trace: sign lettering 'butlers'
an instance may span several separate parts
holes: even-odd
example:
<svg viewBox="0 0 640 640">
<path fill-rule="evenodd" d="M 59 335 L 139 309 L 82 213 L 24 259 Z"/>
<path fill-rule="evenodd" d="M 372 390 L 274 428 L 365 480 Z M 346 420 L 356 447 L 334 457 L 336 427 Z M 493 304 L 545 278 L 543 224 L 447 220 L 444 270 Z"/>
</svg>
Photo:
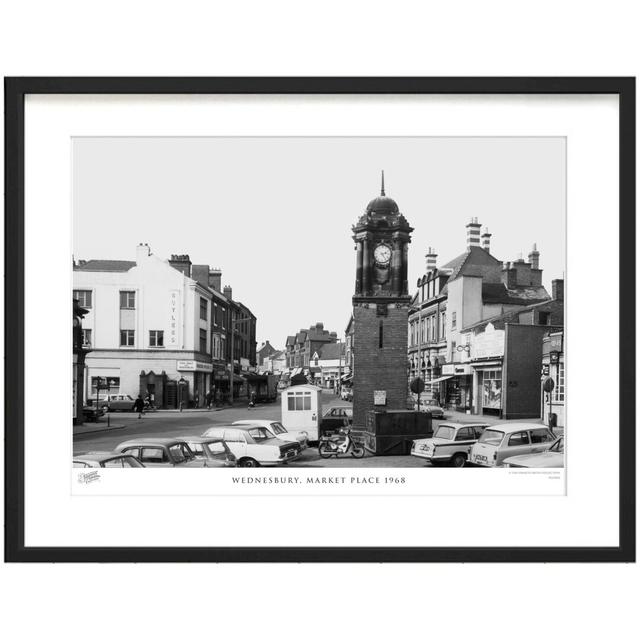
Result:
<svg viewBox="0 0 640 640">
<path fill-rule="evenodd" d="M 169 294 L 169 318 L 167 347 L 178 347 L 179 307 L 180 309 L 180 292 L 177 290 L 172 290 Z"/>
</svg>

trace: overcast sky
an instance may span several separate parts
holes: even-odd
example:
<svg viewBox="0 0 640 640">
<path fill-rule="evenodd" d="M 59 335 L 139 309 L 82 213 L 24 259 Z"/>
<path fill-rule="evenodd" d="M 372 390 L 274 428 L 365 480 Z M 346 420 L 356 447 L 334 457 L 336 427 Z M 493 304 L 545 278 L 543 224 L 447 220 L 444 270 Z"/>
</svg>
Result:
<svg viewBox="0 0 640 640">
<path fill-rule="evenodd" d="M 233 287 L 233 295 L 257 315 L 257 338 L 282 349 L 286 336 L 319 321 L 342 337 L 350 315 L 355 273 L 355 254 L 351 228 L 372 198 L 380 194 L 380 169 L 385 169 L 386 194 L 394 199 L 414 229 L 409 252 L 409 286 L 413 294 L 417 278 L 424 273 L 427 246 L 435 247 L 440 266 L 466 249 L 466 224 L 473 215 L 493 234 L 491 253 L 502 261 L 526 257 L 535 241 L 538 247 L 545 286 L 565 272 L 565 147 L 563 138 L 79 138 L 74 140 L 74 258 L 135 260 L 135 245 L 148 242 L 153 253 L 168 259 L 172 253 L 189 254 L 193 263 L 222 268 L 222 283 Z"/>
</svg>

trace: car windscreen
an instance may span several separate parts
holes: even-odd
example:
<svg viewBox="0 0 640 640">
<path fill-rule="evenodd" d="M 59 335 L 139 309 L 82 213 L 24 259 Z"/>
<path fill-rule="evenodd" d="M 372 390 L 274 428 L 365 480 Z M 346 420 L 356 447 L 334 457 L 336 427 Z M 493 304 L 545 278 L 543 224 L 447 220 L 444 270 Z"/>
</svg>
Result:
<svg viewBox="0 0 640 640">
<path fill-rule="evenodd" d="M 504 432 L 498 430 L 492 429 L 486 429 L 479 438 L 478 442 L 481 443 L 496 446 L 500 444 L 504 436 Z"/>
<path fill-rule="evenodd" d="M 434 434 L 434 437 L 440 438 L 448 440 L 452 440 L 454 436 L 455 432 L 455 427 L 440 425 L 437 430 Z"/>
</svg>

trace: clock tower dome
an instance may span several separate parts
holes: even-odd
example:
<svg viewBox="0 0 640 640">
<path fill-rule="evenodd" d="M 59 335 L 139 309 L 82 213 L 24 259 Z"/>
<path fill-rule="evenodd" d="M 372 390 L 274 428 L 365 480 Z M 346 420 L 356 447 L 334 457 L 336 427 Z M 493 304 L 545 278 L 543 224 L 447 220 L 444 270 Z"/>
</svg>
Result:
<svg viewBox="0 0 640 640">
<path fill-rule="evenodd" d="M 396 202 L 385 194 L 383 171 L 380 195 L 369 202 L 364 213 L 352 228 L 357 253 L 355 291 L 353 298 L 353 346 L 354 352 L 353 385 L 354 399 L 353 422 L 355 428 L 364 428 L 366 412 L 374 409 L 387 410 L 406 409 L 407 389 L 407 361 L 408 311 L 411 299 L 408 293 L 408 247 L 413 229 L 401 213 Z"/>
</svg>

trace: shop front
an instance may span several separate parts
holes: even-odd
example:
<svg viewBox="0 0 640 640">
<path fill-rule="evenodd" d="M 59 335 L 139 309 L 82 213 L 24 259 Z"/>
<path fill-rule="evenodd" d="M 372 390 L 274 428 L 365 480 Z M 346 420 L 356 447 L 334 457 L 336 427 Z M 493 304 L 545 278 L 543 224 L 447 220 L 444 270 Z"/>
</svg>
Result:
<svg viewBox="0 0 640 640">
<path fill-rule="evenodd" d="M 188 404 L 196 408 L 200 408 L 206 406 L 207 398 L 211 385 L 211 380 L 213 369 L 212 363 L 195 360 L 181 360 L 177 362 L 176 368 L 183 381 L 187 382 L 191 391 L 188 395 Z"/>
<path fill-rule="evenodd" d="M 474 374 L 475 383 L 474 385 L 476 392 L 475 394 L 476 400 L 474 408 L 474 413 L 485 415 L 501 416 L 503 409 L 503 383 L 502 362 L 498 360 L 486 362 L 475 362 L 471 364 Z"/>
<path fill-rule="evenodd" d="M 473 377 L 471 369 L 468 364 L 454 364 L 445 364 L 442 368 L 443 377 L 447 377 L 444 381 L 444 406 L 449 409 L 466 413 L 471 413 L 473 406 Z"/>
</svg>

